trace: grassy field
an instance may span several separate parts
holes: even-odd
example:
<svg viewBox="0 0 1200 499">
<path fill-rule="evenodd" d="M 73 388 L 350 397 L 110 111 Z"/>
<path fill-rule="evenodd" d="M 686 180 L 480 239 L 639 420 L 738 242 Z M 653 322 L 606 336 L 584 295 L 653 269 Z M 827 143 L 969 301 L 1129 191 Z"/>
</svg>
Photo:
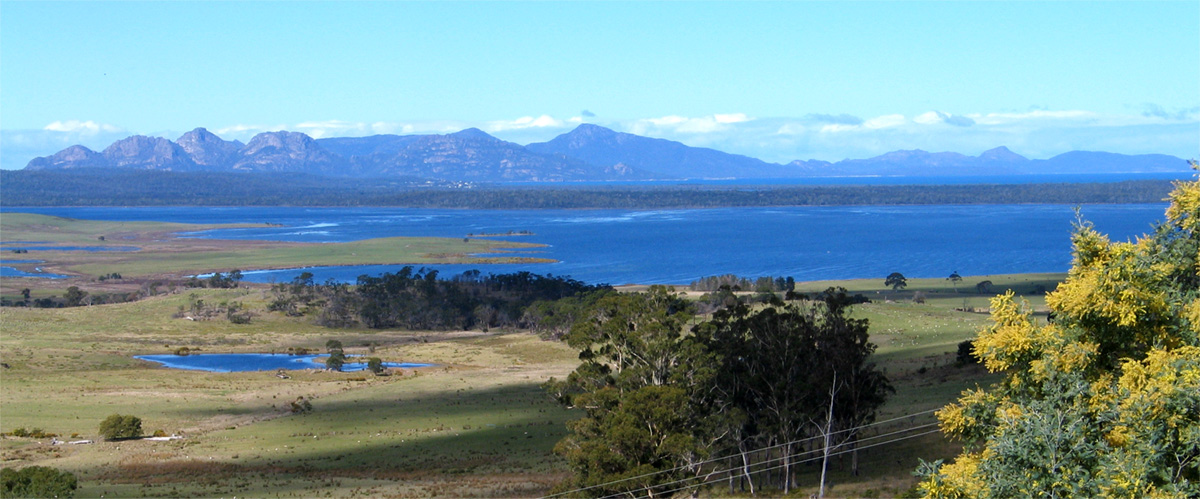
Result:
<svg viewBox="0 0 1200 499">
<path fill-rule="evenodd" d="M 525 332 L 424 332 L 326 329 L 264 310 L 268 297 L 263 289 L 189 290 L 130 303 L 61 309 L 0 308 L 0 357 L 10 368 L 0 369 L 0 432 L 37 428 L 69 438 L 95 439 L 99 421 L 113 413 L 138 415 L 147 434 L 158 430 L 187 437 L 176 441 L 133 441 L 51 446 L 46 439 L 0 438 L 0 459 L 4 466 L 48 465 L 78 473 L 82 497 L 189 496 L 289 497 L 487 497 L 544 495 L 568 471 L 551 449 L 566 433 L 564 423 L 576 415 L 556 404 L 537 387 L 551 376 L 563 377 L 577 365 L 576 353 L 560 343 L 542 341 Z M 904 292 L 881 291 L 881 280 L 802 283 L 802 291 L 815 291 L 835 284 L 870 295 L 875 302 L 856 306 L 853 314 L 871 320 L 872 340 L 879 345 L 877 360 L 895 383 L 898 392 L 882 410 L 880 420 L 916 414 L 876 429 L 885 432 L 933 422 L 931 411 L 954 399 L 961 390 L 994 379 L 978 366 L 955 367 L 956 346 L 987 322 L 987 314 L 954 309 L 986 307 L 986 297 L 976 294 L 968 277 L 957 292 L 944 280 L 913 280 Z M 302 371 L 283 381 L 270 372 L 216 373 L 170 370 L 131 358 L 136 354 L 164 354 L 183 346 L 207 352 L 282 352 L 291 347 L 321 348 L 328 339 L 342 340 L 350 354 L 373 353 L 387 361 L 435 362 L 436 367 L 405 370 L 390 376 Z M 850 477 L 844 460 L 834 461 L 832 496 L 894 496 L 911 486 L 918 456 L 929 460 L 954 456 L 958 445 L 932 434 L 862 451 L 862 476 Z M 236 325 L 223 320 L 191 321 L 172 317 L 180 306 L 198 298 L 213 303 L 238 300 L 256 313 L 250 324 Z M 1039 276 L 988 276 L 998 290 L 1032 291 L 1038 284 L 1052 288 L 1057 275 Z M 798 497 L 815 491 L 817 466 L 808 465 Z M 289 403 L 302 395 L 315 407 L 310 414 L 291 414 Z M 928 297 L 923 305 L 910 300 L 918 290 Z M 705 494 L 722 493 L 718 486 Z"/>
</svg>

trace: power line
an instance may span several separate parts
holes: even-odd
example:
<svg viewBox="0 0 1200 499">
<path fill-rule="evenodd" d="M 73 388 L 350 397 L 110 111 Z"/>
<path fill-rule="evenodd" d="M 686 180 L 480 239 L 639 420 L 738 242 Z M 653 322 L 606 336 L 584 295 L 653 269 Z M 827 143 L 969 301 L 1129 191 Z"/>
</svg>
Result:
<svg viewBox="0 0 1200 499">
<path fill-rule="evenodd" d="M 907 436 L 888 441 L 862 446 L 857 446 L 853 449 L 849 449 L 828 454 L 830 456 L 835 456 L 880 445 L 885 445 L 907 439 L 938 432 L 940 430 L 934 430 L 916 435 Z M 803 455 L 805 451 L 784 456 L 780 456 L 755 463 L 745 467 L 750 468 Z M 937 425 L 933 423 L 914 427 L 868 438 L 861 441 L 881 438 Z M 801 464 L 823 458 L 825 456 L 819 456 L 800 461 L 752 471 L 754 473 L 771 470 L 790 465 Z M 684 482 L 695 479 L 691 477 L 644 487 L 635 490 L 649 490 L 650 488 Z M 742 469 L 742 465 L 730 468 L 713 471 L 709 475 L 725 473 Z"/>
<path fill-rule="evenodd" d="M 926 432 L 897 438 L 889 441 L 876 443 L 866 446 L 831 453 L 830 456 L 837 456 L 856 451 L 878 446 L 885 445 L 940 432 L 940 430 L 932 430 Z M 714 483 L 728 479 L 729 475 L 711 479 L 705 481 L 680 487 L 662 492 L 662 496 L 666 497 L 677 492 Z M 779 469 L 787 466 L 803 464 L 821 459 L 823 455 L 811 458 L 761 469 L 754 470 L 753 473 L 757 473 Z M 685 479 L 641 488 L 636 491 L 647 491 L 655 487 L 683 482 L 692 479 Z M 738 467 L 715 471 L 709 475 L 738 470 Z M 803 455 L 799 453 L 788 457 Z M 621 494 L 629 493 L 634 491 L 628 491 Z"/>
<path fill-rule="evenodd" d="M 725 459 L 732 456 L 723 456 L 673 468 L 652 472 L 602 483 L 543 496 L 542 499 L 547 499 L 597 488 L 656 475 L 678 471 L 687 468 L 698 466 Z M 836 431 L 830 434 L 846 433 L 914 417 L 938 411 L 941 408 L 923 411 L 855 427 Z M 745 454 L 766 451 L 789 445 L 801 443 L 825 437 L 821 435 L 791 441 L 784 443 L 750 450 L 741 454 Z M 931 426 L 938 423 L 934 423 L 899 431 L 901 432 L 908 431 L 912 429 Z M 881 437 L 874 436 L 863 439 L 863 441 Z"/>
</svg>

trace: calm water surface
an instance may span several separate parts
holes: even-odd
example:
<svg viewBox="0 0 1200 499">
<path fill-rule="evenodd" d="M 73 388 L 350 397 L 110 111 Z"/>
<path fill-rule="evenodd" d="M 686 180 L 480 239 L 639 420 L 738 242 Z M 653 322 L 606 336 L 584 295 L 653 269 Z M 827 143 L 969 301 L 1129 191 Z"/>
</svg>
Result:
<svg viewBox="0 0 1200 499">
<path fill-rule="evenodd" d="M 1071 205 L 967 205 L 739 208 L 667 210 L 465 210 L 381 208 L 176 207 L 148 208 L 10 208 L 5 211 L 24 211 L 77 218 L 112 220 L 151 220 L 198 223 L 264 222 L 280 226 L 191 233 L 186 237 L 326 242 L 339 242 L 391 236 L 434 236 L 460 238 L 470 235 L 531 231 L 533 235 L 498 238 L 543 244 L 547 247 L 517 253 L 560 261 L 552 264 L 427 266 L 447 276 L 473 269 L 496 273 L 523 271 L 572 277 L 591 283 L 686 284 L 702 276 L 731 273 L 746 276 L 792 276 L 799 280 L 881 278 L 895 271 L 910 277 L 944 277 L 956 271 L 963 275 L 1066 271 L 1070 265 L 1070 238 L 1076 217 Z M 1162 219 L 1166 205 L 1082 205 L 1081 215 L 1115 240 L 1125 240 L 1150 231 L 1153 223 Z M 400 269 L 398 265 L 310 268 L 318 282 L 331 278 L 352 283 L 361 274 L 375 275 Z M 247 281 L 287 282 L 303 270 L 259 271 L 244 269 Z"/>
<path fill-rule="evenodd" d="M 216 372 L 234 372 L 312 369 L 325 369 L 325 363 L 316 359 L 328 357 L 328 354 L 291 355 L 284 354 L 243 353 L 245 354 L 191 354 L 183 356 L 177 355 L 139 355 L 134 358 L 160 363 L 167 368 Z M 349 357 L 342 370 L 350 372 L 365 370 L 366 362 L 352 362 L 356 357 Z M 406 368 L 427 367 L 432 364 L 383 362 L 385 367 Z"/>
</svg>

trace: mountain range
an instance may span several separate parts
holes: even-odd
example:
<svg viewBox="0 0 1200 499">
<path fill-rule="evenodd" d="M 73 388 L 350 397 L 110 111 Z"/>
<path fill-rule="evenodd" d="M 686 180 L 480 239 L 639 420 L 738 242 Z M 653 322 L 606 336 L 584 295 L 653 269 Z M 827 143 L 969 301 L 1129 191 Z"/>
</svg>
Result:
<svg viewBox="0 0 1200 499">
<path fill-rule="evenodd" d="M 1102 152 L 1072 151 L 1044 160 L 1031 160 L 1000 146 L 974 157 L 952 152 L 896 151 L 868 159 L 849 159 L 836 162 L 809 160 L 778 164 L 707 148 L 693 147 L 674 141 L 638 136 L 586 123 L 549 141 L 524 145 L 504 141 L 475 128 L 442 135 L 383 135 L 316 139 L 299 132 L 280 131 L 259 133 L 247 143 L 225 140 L 202 128 L 189 131 L 173 142 L 165 138 L 136 135 L 117 141 L 99 153 L 77 144 L 50 156 L 34 158 L 25 170 L 50 170 L 92 168 L 194 171 L 299 173 L 335 177 L 376 178 L 417 177 L 453 181 L 482 182 L 560 182 L 564 181 L 741 178 L 748 179 L 859 176 L 945 176 L 1013 174 L 1185 172 L 1190 168 L 1185 160 L 1169 155 L 1126 155 Z"/>
</svg>

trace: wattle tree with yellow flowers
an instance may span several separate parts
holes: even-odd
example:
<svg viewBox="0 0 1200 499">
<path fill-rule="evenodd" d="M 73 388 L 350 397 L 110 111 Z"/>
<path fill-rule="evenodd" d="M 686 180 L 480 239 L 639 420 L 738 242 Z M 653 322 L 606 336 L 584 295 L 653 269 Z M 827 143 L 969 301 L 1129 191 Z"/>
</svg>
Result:
<svg viewBox="0 0 1200 499">
<path fill-rule="evenodd" d="M 990 371 L 1006 373 L 1004 380 L 988 389 L 970 390 L 938 413 L 943 433 L 966 442 L 965 451 L 951 463 L 923 463 L 918 473 L 925 477 L 919 485 L 926 497 L 967 498 L 1035 497 L 1200 497 L 1200 190 L 1200 181 L 1176 183 L 1164 221 L 1153 233 L 1131 242 L 1114 242 L 1082 223 L 1074 236 L 1074 263 L 1067 280 L 1046 298 L 1052 313 L 1049 323 L 1035 321 L 1028 303 L 1018 302 L 1011 293 L 992 299 L 992 325 L 979 333 L 974 351 Z"/>
</svg>

